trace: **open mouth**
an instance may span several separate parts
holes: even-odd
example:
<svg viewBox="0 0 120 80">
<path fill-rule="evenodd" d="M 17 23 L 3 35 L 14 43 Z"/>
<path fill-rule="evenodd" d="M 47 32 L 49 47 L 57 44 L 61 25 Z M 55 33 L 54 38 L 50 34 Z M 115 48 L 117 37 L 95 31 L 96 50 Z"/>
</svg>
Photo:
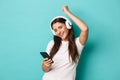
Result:
<svg viewBox="0 0 120 80">
<path fill-rule="evenodd" d="M 61 37 L 65 36 L 64 35 L 64 32 L 62 32 L 58 35 Z"/>
</svg>

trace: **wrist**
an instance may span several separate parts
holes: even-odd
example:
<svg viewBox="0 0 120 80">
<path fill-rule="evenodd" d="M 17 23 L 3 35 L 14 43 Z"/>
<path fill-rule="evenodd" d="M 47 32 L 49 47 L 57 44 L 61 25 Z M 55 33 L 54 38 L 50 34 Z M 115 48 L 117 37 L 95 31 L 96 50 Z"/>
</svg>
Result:
<svg viewBox="0 0 120 80">
<path fill-rule="evenodd" d="M 65 14 L 69 15 L 71 12 L 69 11 L 65 11 Z"/>
</svg>

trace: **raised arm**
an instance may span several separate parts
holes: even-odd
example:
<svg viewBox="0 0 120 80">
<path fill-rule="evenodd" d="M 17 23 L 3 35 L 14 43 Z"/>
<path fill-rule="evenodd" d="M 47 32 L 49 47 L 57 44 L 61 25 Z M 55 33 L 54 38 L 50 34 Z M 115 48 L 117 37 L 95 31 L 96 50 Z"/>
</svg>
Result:
<svg viewBox="0 0 120 80">
<path fill-rule="evenodd" d="M 65 13 L 74 21 L 79 28 L 80 28 L 81 32 L 79 36 L 79 40 L 82 45 L 86 45 L 85 44 L 88 38 L 88 28 L 86 24 L 79 18 L 75 16 L 71 11 L 70 13 L 68 6 L 63 6 L 62 9 L 64 12 Z"/>
</svg>

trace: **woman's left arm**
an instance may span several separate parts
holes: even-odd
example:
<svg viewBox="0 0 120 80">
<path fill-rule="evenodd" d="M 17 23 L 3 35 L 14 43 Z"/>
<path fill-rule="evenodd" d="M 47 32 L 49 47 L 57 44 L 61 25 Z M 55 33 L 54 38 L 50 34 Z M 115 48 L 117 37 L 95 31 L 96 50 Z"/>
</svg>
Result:
<svg viewBox="0 0 120 80">
<path fill-rule="evenodd" d="M 82 45 L 86 45 L 85 44 L 88 38 L 88 28 L 86 24 L 79 18 L 74 15 L 74 14 L 69 11 L 68 6 L 63 6 L 62 9 L 69 17 L 73 20 L 80 29 L 81 31 L 79 38 L 79 40 Z"/>
</svg>

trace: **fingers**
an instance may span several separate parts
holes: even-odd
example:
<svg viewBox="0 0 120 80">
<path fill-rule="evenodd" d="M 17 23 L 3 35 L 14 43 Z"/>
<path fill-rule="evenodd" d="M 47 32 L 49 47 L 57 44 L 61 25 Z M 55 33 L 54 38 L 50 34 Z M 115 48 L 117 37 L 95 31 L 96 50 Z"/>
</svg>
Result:
<svg viewBox="0 0 120 80">
<path fill-rule="evenodd" d="M 69 8 L 67 7 L 69 6 L 66 5 L 62 6 L 62 8 Z"/>
<path fill-rule="evenodd" d="M 43 63 L 49 65 L 53 63 L 53 60 L 52 59 L 44 58 L 44 59 Z"/>
<path fill-rule="evenodd" d="M 44 58 L 44 61 L 49 62 L 47 63 L 52 62 L 52 59 L 46 58 Z"/>
<path fill-rule="evenodd" d="M 53 60 L 49 59 L 45 62 L 51 64 L 53 62 L 51 61 Z"/>
<path fill-rule="evenodd" d="M 44 61 L 47 61 L 48 59 L 49 58 L 44 58 Z"/>
<path fill-rule="evenodd" d="M 62 6 L 62 10 L 66 13 L 68 10 L 69 12 L 69 9 L 67 5 L 63 5 L 65 6 Z"/>
</svg>

